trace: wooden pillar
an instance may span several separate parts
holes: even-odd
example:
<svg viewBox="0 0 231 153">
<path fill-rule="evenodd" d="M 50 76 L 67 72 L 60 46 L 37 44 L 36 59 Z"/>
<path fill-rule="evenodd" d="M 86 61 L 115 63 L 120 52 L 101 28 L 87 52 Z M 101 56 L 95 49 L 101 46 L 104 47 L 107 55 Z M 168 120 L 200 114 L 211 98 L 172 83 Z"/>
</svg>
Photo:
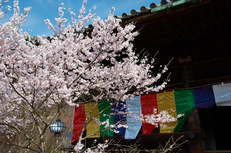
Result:
<svg viewBox="0 0 231 153">
<path fill-rule="evenodd" d="M 192 133 L 190 136 L 192 139 L 188 140 L 188 143 L 189 153 L 202 153 L 203 151 L 202 143 L 201 140 L 195 139 L 192 138 L 194 138 L 193 131 L 201 131 L 200 125 L 199 114 L 197 109 L 195 108 L 191 114 L 189 116 L 186 122 L 187 130 L 187 131 L 191 131 Z M 190 83 L 189 82 L 193 80 L 193 71 L 191 67 L 191 65 L 192 61 L 191 56 L 186 56 L 178 59 L 179 63 L 181 63 L 182 75 L 181 74 L 183 83 L 184 81 L 184 86 L 185 88 L 189 88 L 190 87 Z"/>
<path fill-rule="evenodd" d="M 186 122 L 187 128 L 187 130 L 192 132 L 195 131 L 201 131 L 200 125 L 199 114 L 197 109 L 195 108 L 189 116 Z M 189 153 L 203 153 L 202 141 L 197 139 L 193 139 L 193 137 L 192 135 L 192 139 L 188 141 L 188 143 Z"/>
<path fill-rule="evenodd" d="M 193 79 L 193 71 L 191 67 L 191 63 L 192 61 L 191 56 L 185 56 L 187 57 L 182 57 L 178 59 L 179 63 L 181 63 L 181 74 L 182 82 L 184 82 L 184 86 L 185 88 L 189 88 L 190 86 L 189 81 L 192 81 Z"/>
<path fill-rule="evenodd" d="M 203 116 L 203 120 L 202 118 L 203 124 L 203 130 L 205 134 L 206 144 L 205 142 L 206 148 L 204 149 L 209 150 L 217 150 L 216 147 L 216 143 L 214 131 L 214 127 L 213 122 L 215 122 L 214 119 L 213 115 L 211 113 L 207 113 L 205 114 L 204 112 Z"/>
</svg>

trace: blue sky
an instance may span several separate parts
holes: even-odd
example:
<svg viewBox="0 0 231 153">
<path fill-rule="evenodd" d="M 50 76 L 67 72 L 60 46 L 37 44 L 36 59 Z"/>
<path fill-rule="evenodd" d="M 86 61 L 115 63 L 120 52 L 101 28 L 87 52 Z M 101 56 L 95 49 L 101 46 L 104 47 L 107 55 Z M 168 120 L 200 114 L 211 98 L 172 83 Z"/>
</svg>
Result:
<svg viewBox="0 0 231 153">
<path fill-rule="evenodd" d="M 69 19 L 69 21 L 70 21 L 68 9 L 69 8 L 76 13 L 77 17 L 82 4 L 82 0 L 19 0 L 19 4 L 21 12 L 23 12 L 23 8 L 29 6 L 33 7 L 29 14 L 28 20 L 23 26 L 23 31 L 27 31 L 30 34 L 34 36 L 40 35 L 41 36 L 48 36 L 52 35 L 52 33 L 47 27 L 44 21 L 46 19 L 50 19 L 54 26 L 56 23 L 54 19 L 54 18 L 59 16 L 58 15 L 58 8 L 62 2 L 63 4 L 64 2 L 64 7 L 66 8 L 65 15 L 65 17 Z M 160 4 L 160 0 L 89 0 L 87 1 L 86 10 L 87 10 L 95 8 L 94 13 L 95 13 L 103 19 L 105 19 L 108 15 L 111 9 L 111 7 L 115 7 L 115 15 L 120 16 L 124 13 L 129 13 L 133 9 L 140 10 L 140 7 L 143 6 L 150 7 L 148 6 L 152 3 Z M 12 14 L 13 10 L 12 11 L 7 13 L 4 18 L 3 22 L 10 18 Z M 8 1 L 8 5 L 13 6 L 13 0 Z"/>
</svg>

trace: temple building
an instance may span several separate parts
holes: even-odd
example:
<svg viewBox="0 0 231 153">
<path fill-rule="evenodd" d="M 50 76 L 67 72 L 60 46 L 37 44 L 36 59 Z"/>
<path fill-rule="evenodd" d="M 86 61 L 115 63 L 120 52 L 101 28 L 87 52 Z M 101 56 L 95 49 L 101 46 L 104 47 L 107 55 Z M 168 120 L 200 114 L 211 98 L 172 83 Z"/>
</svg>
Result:
<svg viewBox="0 0 231 153">
<path fill-rule="evenodd" d="M 155 61 L 157 65 L 153 70 L 153 73 L 157 73 L 161 65 L 165 65 L 170 61 L 168 72 L 171 72 L 170 80 L 163 92 L 149 94 L 155 97 L 155 95 L 157 100 L 166 99 L 168 107 L 173 100 L 176 111 L 186 112 L 186 118 L 182 119 L 174 129 L 168 131 L 164 131 L 159 127 L 154 128 L 150 133 L 144 135 L 144 125 L 140 130 L 135 139 L 127 139 L 123 136 L 115 136 L 111 137 L 115 140 L 127 145 L 134 143 L 138 140 L 144 150 L 149 149 L 157 148 L 160 143 L 165 144 L 172 135 L 174 139 L 184 136 L 178 142 L 188 141 L 181 146 L 181 153 L 214 153 L 231 152 L 231 147 L 230 142 L 231 134 L 230 130 L 231 124 L 231 67 L 231 2 L 228 0 L 170 0 L 172 1 L 161 0 L 160 5 L 153 3 L 148 7 L 143 5 L 139 10 L 134 10 L 116 17 L 122 19 L 122 25 L 130 23 L 135 23 L 136 29 L 140 31 L 134 42 L 135 51 L 138 53 L 144 50 L 148 52 L 150 59 L 156 57 Z M 110 137 L 102 137 L 86 139 L 86 144 L 92 144 L 96 138 L 99 143 Z M 180 110 L 180 107 L 188 109 L 186 111 Z M 169 73 L 167 73 L 163 78 L 167 78 Z M 141 95 L 141 99 L 146 95 Z"/>
</svg>

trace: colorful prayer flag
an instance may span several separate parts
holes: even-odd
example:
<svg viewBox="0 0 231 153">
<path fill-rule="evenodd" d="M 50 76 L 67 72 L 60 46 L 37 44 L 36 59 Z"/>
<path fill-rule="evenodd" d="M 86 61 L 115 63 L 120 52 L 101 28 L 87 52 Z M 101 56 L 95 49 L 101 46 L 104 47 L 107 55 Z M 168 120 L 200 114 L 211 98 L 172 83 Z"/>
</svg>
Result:
<svg viewBox="0 0 231 153">
<path fill-rule="evenodd" d="M 84 104 L 82 104 L 78 107 L 75 106 L 73 118 L 73 134 L 72 138 L 71 143 L 74 143 L 79 137 L 81 133 L 85 122 L 86 116 L 84 111 L 85 109 Z"/>
<path fill-rule="evenodd" d="M 196 108 L 206 108 L 206 109 L 214 107 L 215 105 L 214 93 L 213 92 L 212 86 L 205 86 L 207 87 L 194 88 L 193 90 L 195 105 Z"/>
<path fill-rule="evenodd" d="M 231 83 L 226 83 L 228 84 L 213 85 L 213 88 L 215 100 L 217 106 L 231 106 Z"/>
<path fill-rule="evenodd" d="M 111 101 L 102 101 L 98 103 L 98 107 L 100 114 L 100 122 L 109 122 L 104 124 L 105 125 L 100 125 L 100 131 L 102 132 L 100 132 L 102 137 L 113 137 L 114 135 L 114 128 L 112 128 L 109 126 L 114 125 L 114 121 L 112 108 L 111 105 Z M 105 130 L 106 129 L 108 130 Z"/>
<path fill-rule="evenodd" d="M 128 126 L 125 132 L 125 139 L 135 139 L 138 134 L 140 130 L 142 125 L 142 121 L 138 119 L 134 118 L 140 115 L 141 113 L 141 109 L 140 96 L 137 96 L 126 100 L 128 114 L 127 119 L 127 126 Z"/>
<path fill-rule="evenodd" d="M 92 102 L 94 103 L 85 103 L 85 110 L 86 114 L 90 115 L 90 117 L 88 117 L 87 122 L 88 123 L 86 129 L 86 136 L 89 136 L 90 139 L 91 138 L 95 138 L 100 137 L 100 127 L 99 123 L 96 122 L 100 122 L 99 111 L 98 107 L 96 102 Z M 88 135 L 92 135 L 90 136 Z"/>
<path fill-rule="evenodd" d="M 157 101 L 159 114 L 162 111 L 167 111 L 169 115 L 171 115 L 173 117 L 177 118 L 177 115 L 175 102 L 174 91 L 172 92 L 165 92 L 165 91 L 162 93 L 158 93 L 157 96 Z M 164 127 L 160 126 L 160 133 L 172 133 L 177 125 L 177 121 L 172 121 L 174 122 L 164 123 L 167 127 Z"/>
<path fill-rule="evenodd" d="M 177 121 L 178 123 L 174 130 L 174 132 L 179 132 L 184 124 L 188 117 L 194 109 L 195 107 L 195 105 L 193 93 L 193 89 L 186 89 L 188 90 L 183 90 L 175 91 L 174 93 L 176 106 L 177 114 L 178 115 L 182 114 L 184 116 L 177 118 Z"/>
<path fill-rule="evenodd" d="M 127 123 L 127 119 L 126 121 L 127 116 L 126 103 L 125 101 L 112 101 L 112 106 L 114 118 L 114 122 L 115 128 L 114 128 L 116 132 L 115 134 L 118 136 L 124 136 L 125 134 L 125 130 L 126 130 L 125 126 Z"/>
<path fill-rule="evenodd" d="M 143 116 L 148 115 L 150 115 L 154 113 L 153 111 L 155 107 L 156 110 L 157 108 L 157 100 L 156 95 L 158 94 L 148 94 L 146 95 L 141 95 L 141 104 L 142 112 Z M 148 134 L 152 133 L 155 128 L 155 126 L 149 123 L 145 123 L 143 122 L 142 124 L 143 134 Z"/>
</svg>

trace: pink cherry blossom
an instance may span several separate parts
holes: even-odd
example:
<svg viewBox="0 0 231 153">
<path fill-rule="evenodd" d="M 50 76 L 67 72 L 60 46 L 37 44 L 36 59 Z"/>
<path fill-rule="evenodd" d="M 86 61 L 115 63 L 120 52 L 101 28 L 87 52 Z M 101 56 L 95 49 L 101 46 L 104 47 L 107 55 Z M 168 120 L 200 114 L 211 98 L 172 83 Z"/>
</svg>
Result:
<svg viewBox="0 0 231 153">
<path fill-rule="evenodd" d="M 34 37 L 22 32 L 22 26 L 28 15 L 30 7 L 24 9 L 25 13 L 21 15 L 18 0 L 14 0 L 14 13 L 9 22 L 1 23 L 0 28 L 0 103 L 2 108 L 0 111 L 0 132 L 9 131 L 10 135 L 14 135 L 27 127 L 21 124 L 23 119 L 22 116 L 27 116 L 26 126 L 38 121 L 37 127 L 42 136 L 50 123 L 54 120 L 58 113 L 43 117 L 43 111 L 56 106 L 62 107 L 64 102 L 70 105 L 76 105 L 76 101 L 81 102 L 97 101 L 110 99 L 123 100 L 144 93 L 151 91 L 158 91 L 163 89 L 168 82 L 164 82 L 157 86 L 152 85 L 160 79 L 162 73 L 167 71 L 166 65 L 162 71 L 155 76 L 150 75 L 150 69 L 153 66 L 145 59 L 140 60 L 134 51 L 132 42 L 139 33 L 135 29 L 135 25 L 131 23 L 123 27 L 120 25 L 121 20 L 114 17 L 112 11 L 104 21 L 99 17 L 89 12 L 86 14 L 85 6 L 87 1 L 84 1 L 77 19 L 75 19 L 76 14 L 69 9 L 72 22 L 67 25 L 67 19 L 63 17 L 65 12 L 64 3 L 58 10 L 58 16 L 54 20 L 58 23 L 54 27 L 48 18 L 45 21 L 49 29 L 55 33 L 48 39 L 40 36 Z M 85 28 L 85 22 L 92 21 L 92 25 L 93 29 Z M 91 97 L 89 101 L 85 101 L 80 97 L 84 96 Z M 4 18 L 4 13 L 0 8 L 0 18 Z M 36 140 L 30 138 L 31 142 L 36 146 Z M 108 122 L 100 123 L 108 127 Z M 106 146 L 100 145 L 98 149 L 100 150 Z M 122 123 L 117 126 L 127 126 Z M 130 90 L 135 87 L 135 92 Z M 80 143 L 77 149 L 81 148 Z M 145 119 L 150 119 L 146 115 Z M 40 148 L 43 152 L 45 148 Z M 98 94 L 92 94 L 93 91 Z M 13 126 L 15 128 L 8 128 Z M 108 61 L 108 65 L 105 61 Z"/>
</svg>

